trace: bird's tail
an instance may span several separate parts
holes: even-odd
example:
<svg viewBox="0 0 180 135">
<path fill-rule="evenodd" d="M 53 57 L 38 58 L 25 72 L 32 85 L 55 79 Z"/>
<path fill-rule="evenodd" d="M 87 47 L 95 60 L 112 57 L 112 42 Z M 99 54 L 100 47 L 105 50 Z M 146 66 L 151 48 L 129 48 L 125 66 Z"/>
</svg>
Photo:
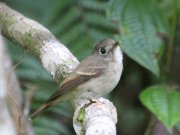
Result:
<svg viewBox="0 0 180 135">
<path fill-rule="evenodd" d="M 48 108 L 50 105 L 51 104 L 45 104 L 47 103 L 44 104 L 38 108 L 35 112 L 30 115 L 30 119 L 32 119 L 36 117 L 38 115 L 44 110 Z"/>
</svg>

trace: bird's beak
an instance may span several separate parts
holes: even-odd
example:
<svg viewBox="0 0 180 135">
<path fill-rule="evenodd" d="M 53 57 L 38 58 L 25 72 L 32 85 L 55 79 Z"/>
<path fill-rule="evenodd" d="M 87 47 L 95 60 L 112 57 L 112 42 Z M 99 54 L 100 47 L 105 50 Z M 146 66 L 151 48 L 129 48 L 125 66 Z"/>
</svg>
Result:
<svg viewBox="0 0 180 135">
<path fill-rule="evenodd" d="M 117 40 L 117 43 L 116 41 L 113 47 L 113 49 L 114 49 L 120 45 L 120 44 Z"/>
</svg>

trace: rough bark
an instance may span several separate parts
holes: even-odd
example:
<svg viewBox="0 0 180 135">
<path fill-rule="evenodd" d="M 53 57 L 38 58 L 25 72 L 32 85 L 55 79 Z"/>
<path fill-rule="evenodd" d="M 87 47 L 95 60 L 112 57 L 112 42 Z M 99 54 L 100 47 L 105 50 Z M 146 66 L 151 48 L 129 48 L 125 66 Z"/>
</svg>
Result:
<svg viewBox="0 0 180 135">
<path fill-rule="evenodd" d="M 43 66 L 53 77 L 59 83 L 70 73 L 72 72 L 79 63 L 78 61 L 67 48 L 54 37 L 46 28 L 34 21 L 11 9 L 4 4 L 0 3 L 0 25 L 2 30 L 2 34 L 10 40 L 14 41 L 27 51 L 28 51 L 39 59 L 43 65 Z M 74 121 L 73 125 L 77 135 L 83 135 L 81 134 L 92 135 L 116 135 L 116 130 L 115 125 L 117 121 L 116 109 L 111 102 L 105 99 L 101 98 L 90 104 L 89 105 L 89 101 L 81 101 L 83 102 L 76 101 L 81 104 L 76 108 L 74 117 Z M 81 119 L 81 115 L 83 116 Z"/>
<path fill-rule="evenodd" d="M 42 63 L 44 67 L 56 80 L 58 82 L 62 81 L 67 75 L 68 73 L 72 72 L 79 62 L 66 47 L 61 43 L 44 27 L 40 24 L 26 17 L 5 5 L 5 4 L 1 3 L 0 6 L 0 27 L 3 35 L 6 37 L 10 40 L 15 42 L 27 51 L 29 52 L 38 58 Z"/>
<path fill-rule="evenodd" d="M 99 98 L 98 100 L 88 101 L 89 100 L 81 102 L 80 106 L 77 107 L 75 111 L 73 121 L 73 125 L 77 135 L 116 135 L 116 129 L 115 125 L 117 122 L 117 114 L 116 109 L 112 103 L 108 100 L 103 98 Z"/>
</svg>

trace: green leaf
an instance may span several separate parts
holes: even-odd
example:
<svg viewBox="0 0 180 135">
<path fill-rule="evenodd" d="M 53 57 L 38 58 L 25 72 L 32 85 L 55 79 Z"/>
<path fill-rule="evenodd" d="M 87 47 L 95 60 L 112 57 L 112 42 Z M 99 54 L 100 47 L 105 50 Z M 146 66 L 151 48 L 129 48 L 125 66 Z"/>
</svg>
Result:
<svg viewBox="0 0 180 135">
<path fill-rule="evenodd" d="M 157 33 L 161 33 L 166 34 L 168 30 L 166 29 L 168 28 L 166 20 L 164 19 L 159 7 L 158 7 L 157 3 L 152 0 L 118 0 L 113 0 L 110 4 L 109 9 L 107 12 L 108 17 L 112 20 L 118 23 L 120 31 L 120 35 L 115 35 L 115 38 L 121 41 L 122 42 L 121 46 L 125 53 L 131 58 L 147 69 L 154 73 L 154 74 L 159 75 L 159 69 L 158 62 L 161 45 L 163 44 L 159 37 L 158 39 Z"/>
<path fill-rule="evenodd" d="M 163 86 L 153 86 L 146 89 L 141 93 L 140 98 L 140 99 L 144 106 L 146 106 L 150 111 L 154 113 L 161 122 L 170 130 L 173 126 L 179 122 L 180 122 L 180 93 L 175 91 L 170 90 Z"/>
</svg>

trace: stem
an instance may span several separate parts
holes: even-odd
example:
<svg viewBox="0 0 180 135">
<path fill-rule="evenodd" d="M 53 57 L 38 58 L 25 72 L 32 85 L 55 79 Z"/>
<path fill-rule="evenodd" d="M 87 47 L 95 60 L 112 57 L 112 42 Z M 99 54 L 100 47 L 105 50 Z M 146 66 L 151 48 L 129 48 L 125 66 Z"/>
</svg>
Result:
<svg viewBox="0 0 180 135">
<path fill-rule="evenodd" d="M 157 120 L 153 117 L 155 116 L 151 116 L 151 118 L 147 127 L 145 131 L 144 135 L 150 135 L 152 129 L 156 121 Z"/>
<path fill-rule="evenodd" d="M 174 8 L 173 13 L 172 24 L 171 28 L 172 26 L 172 30 L 170 34 L 170 40 L 169 47 L 167 51 L 167 61 L 166 65 L 167 69 L 167 72 L 169 72 L 171 63 L 173 49 L 174 43 L 174 39 L 176 30 L 177 16 L 178 11 L 177 13 L 178 10 L 177 5 L 178 5 L 177 0 L 174 0 L 173 5 L 173 10 Z"/>
</svg>

